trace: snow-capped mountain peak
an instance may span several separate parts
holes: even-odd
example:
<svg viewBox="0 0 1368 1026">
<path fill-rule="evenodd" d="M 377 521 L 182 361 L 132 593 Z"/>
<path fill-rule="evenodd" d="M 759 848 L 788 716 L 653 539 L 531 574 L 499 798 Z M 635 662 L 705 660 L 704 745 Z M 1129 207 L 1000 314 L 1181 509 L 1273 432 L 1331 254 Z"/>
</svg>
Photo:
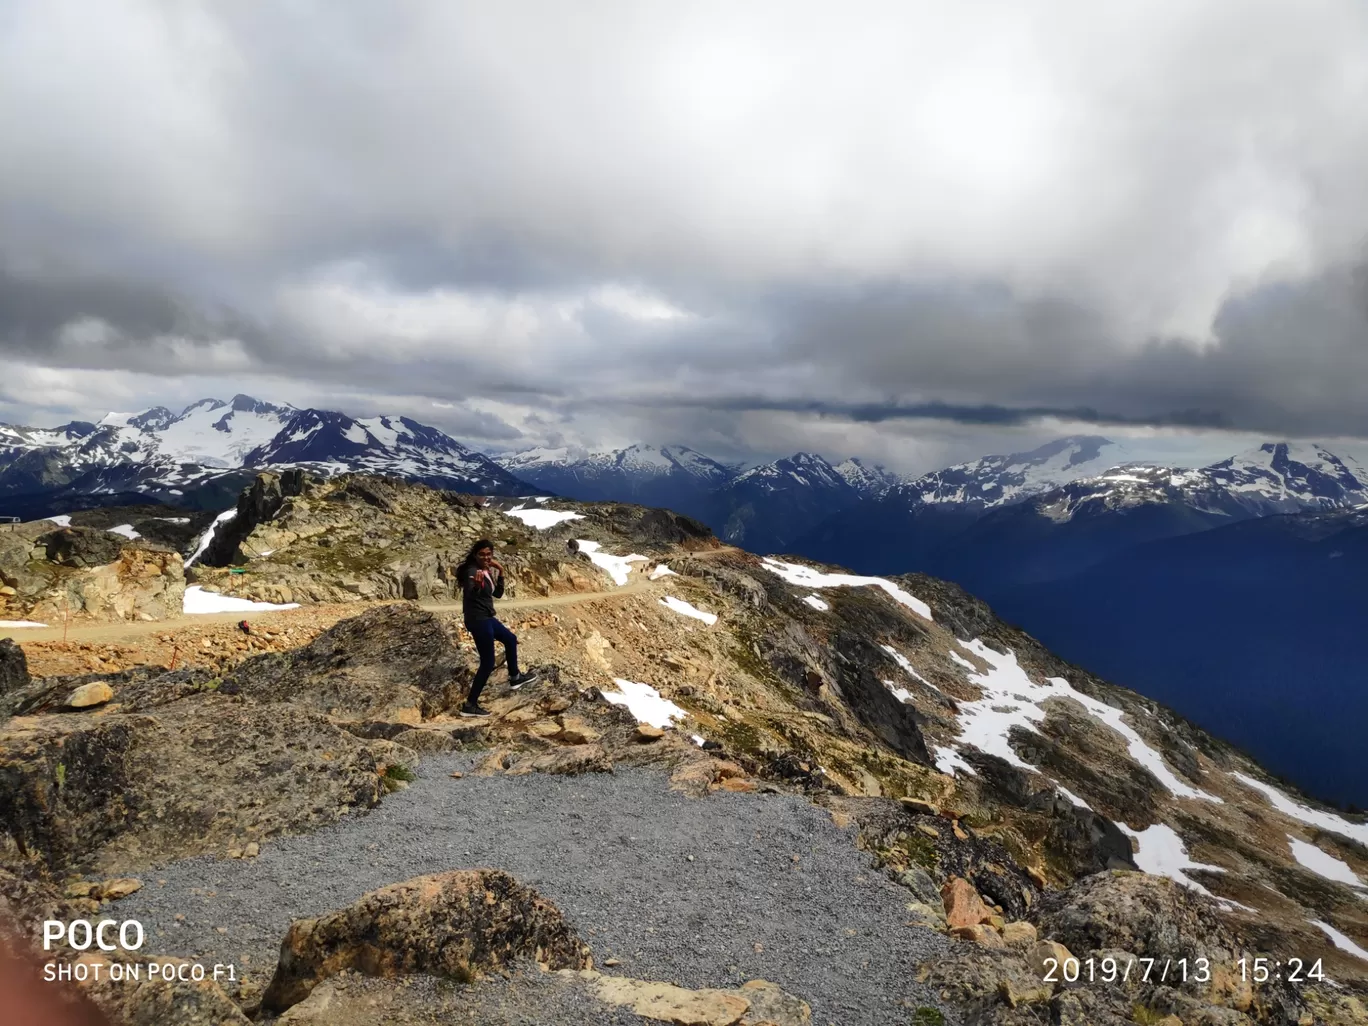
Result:
<svg viewBox="0 0 1368 1026">
<path fill-rule="evenodd" d="M 881 465 L 867 463 L 857 457 L 850 457 L 833 468 L 838 475 L 859 492 L 866 495 L 877 497 L 882 495 L 902 481 L 901 477 Z"/>
<path fill-rule="evenodd" d="M 733 472 L 723 464 L 686 446 L 678 445 L 654 446 L 638 442 L 625 448 L 592 450 L 567 446 L 533 448 L 503 455 L 497 458 L 498 463 L 511 471 L 535 473 L 539 470 L 552 471 L 562 469 L 586 478 L 623 474 L 642 479 L 664 476 L 682 476 L 716 484 L 731 478 Z"/>
<path fill-rule="evenodd" d="M 1232 492 L 1252 502 L 1266 505 L 1269 512 L 1293 512 L 1316 508 L 1326 509 L 1356 506 L 1368 501 L 1368 472 L 1352 457 L 1340 457 L 1317 443 L 1284 442 L 1270 442 L 1205 468 L 1206 475 Z"/>
<path fill-rule="evenodd" d="M 1128 461 L 1129 455 L 1123 447 L 1101 436 L 1071 436 L 1055 440 L 1030 451 L 1003 455 L 992 455 L 930 473 L 892 490 L 911 505 L 958 504 L 970 508 L 985 509 L 1017 502 L 1074 481 L 1094 476 Z"/>
<path fill-rule="evenodd" d="M 325 472 L 361 471 L 398 476 L 459 490 L 521 495 L 531 489 L 483 454 L 473 452 L 440 431 L 404 417 L 379 416 L 357 420 L 340 413 L 267 403 L 244 394 L 230 400 L 206 399 L 190 404 L 179 415 L 162 406 L 131 414 L 110 413 L 97 425 L 73 424 L 54 430 L 0 427 L 0 494 L 49 491 L 56 485 L 83 492 L 130 492 L 177 495 L 210 478 L 251 468 L 302 465 Z"/>
</svg>

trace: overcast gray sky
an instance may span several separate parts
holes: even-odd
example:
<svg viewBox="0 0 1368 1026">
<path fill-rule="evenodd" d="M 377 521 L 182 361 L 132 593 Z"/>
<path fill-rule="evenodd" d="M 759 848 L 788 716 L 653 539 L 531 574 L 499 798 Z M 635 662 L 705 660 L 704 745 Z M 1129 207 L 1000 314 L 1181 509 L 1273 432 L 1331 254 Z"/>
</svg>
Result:
<svg viewBox="0 0 1368 1026">
<path fill-rule="evenodd" d="M 484 448 L 681 441 L 726 457 L 812 448 L 836 456 L 862 452 L 911 471 L 1076 430 L 1104 433 L 1139 448 L 1224 454 L 1262 437 L 1368 437 L 1368 6 L 1357 0 L 1153 0 L 921 3 L 459 2 L 7 0 L 0 16 L 0 421 L 39 423 L 243 391 L 273 400 L 410 414 Z"/>
</svg>

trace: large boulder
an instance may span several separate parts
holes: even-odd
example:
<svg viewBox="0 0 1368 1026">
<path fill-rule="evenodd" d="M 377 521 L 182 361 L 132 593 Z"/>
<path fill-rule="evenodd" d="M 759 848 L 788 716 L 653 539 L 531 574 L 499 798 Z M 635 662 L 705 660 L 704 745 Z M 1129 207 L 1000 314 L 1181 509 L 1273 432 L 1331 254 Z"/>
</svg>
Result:
<svg viewBox="0 0 1368 1026">
<path fill-rule="evenodd" d="M 240 493 L 236 508 L 236 515 L 225 523 L 220 523 L 201 557 L 201 562 L 207 566 L 225 566 L 243 561 L 242 543 L 258 525 L 271 521 L 278 515 L 289 499 L 303 493 L 311 480 L 300 469 L 293 468 L 282 473 L 266 472 L 259 473 L 251 484 Z"/>
<path fill-rule="evenodd" d="M 96 528 L 78 527 L 68 527 L 42 535 L 36 544 L 44 550 L 44 558 L 49 562 L 68 567 L 89 568 L 106 565 L 118 559 L 125 546 L 130 545 L 130 540 L 122 536 Z"/>
<path fill-rule="evenodd" d="M 138 966 L 138 979 L 112 980 L 109 973 L 110 960 L 102 954 L 86 952 L 76 960 L 87 965 L 90 975 L 80 988 L 117 1026 L 250 1026 L 251 1021 L 211 976 L 197 981 L 189 977 L 195 963 L 171 956 L 137 957 L 118 956 L 114 961 Z M 149 965 L 153 961 L 158 966 L 157 975 L 152 977 Z"/>
<path fill-rule="evenodd" d="M 303 648 L 286 653 L 263 655 L 242 663 L 232 674 L 224 687 L 260 701 L 285 702 L 311 707 L 330 716 L 351 720 L 397 720 L 416 723 L 460 704 L 468 688 L 471 671 L 439 618 L 411 604 L 395 604 L 372 608 L 356 617 L 341 621 Z"/>
<path fill-rule="evenodd" d="M 30 682 L 26 658 L 22 647 L 9 638 L 2 638 L 0 642 L 0 700 L 19 689 L 27 686 Z"/>
<path fill-rule="evenodd" d="M 158 708 L 154 715 L 74 713 L 36 717 L 0 734 L 0 826 L 18 853 L 41 861 L 53 872 L 94 869 L 109 873 L 132 871 L 148 862 L 210 851 L 283 832 L 318 828 L 354 808 L 374 805 L 385 792 L 381 772 L 393 742 L 366 740 L 344 731 L 316 712 L 287 706 L 257 706 L 208 692 Z"/>
<path fill-rule="evenodd" d="M 1169 980 L 1170 1004 L 1188 1022 L 1188 1008 L 1213 1007 L 1237 1010 L 1259 1023 L 1297 1022 L 1306 1006 L 1294 986 L 1276 978 L 1255 988 L 1239 974 L 1239 959 L 1270 954 L 1255 939 L 1248 937 L 1210 898 L 1166 878 L 1137 872 L 1113 871 L 1086 877 L 1064 891 L 1047 893 L 1038 908 L 1039 933 L 1065 945 L 1080 960 L 1124 954 L 1156 960 L 1156 964 L 1196 966 L 1203 959 L 1210 971 L 1205 977 L 1194 969 L 1185 980 Z M 1309 949 L 1295 952 L 1304 957 Z"/>
<path fill-rule="evenodd" d="M 420 877 L 371 892 L 346 909 L 292 923 L 283 942 L 277 969 L 263 997 L 262 1008 L 278 1013 L 305 999 L 319 982 L 347 969 L 382 978 L 414 973 L 443 976 L 466 982 L 489 970 L 505 967 L 519 959 L 532 959 L 547 969 L 582 969 L 591 966 L 590 952 L 554 905 L 504 872 L 493 870 L 463 870 Z"/>
</svg>

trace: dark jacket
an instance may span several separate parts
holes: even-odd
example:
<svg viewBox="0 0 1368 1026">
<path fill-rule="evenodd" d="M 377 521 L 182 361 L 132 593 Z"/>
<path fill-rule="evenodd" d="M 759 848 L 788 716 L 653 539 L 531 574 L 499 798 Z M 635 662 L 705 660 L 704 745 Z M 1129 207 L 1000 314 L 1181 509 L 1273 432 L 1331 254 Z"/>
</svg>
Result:
<svg viewBox="0 0 1368 1026">
<path fill-rule="evenodd" d="M 462 605 L 464 622 L 467 627 L 477 621 L 495 618 L 494 600 L 504 596 L 504 576 L 493 568 L 483 574 L 472 564 L 465 564 L 458 570 L 458 580 L 462 589 Z"/>
</svg>

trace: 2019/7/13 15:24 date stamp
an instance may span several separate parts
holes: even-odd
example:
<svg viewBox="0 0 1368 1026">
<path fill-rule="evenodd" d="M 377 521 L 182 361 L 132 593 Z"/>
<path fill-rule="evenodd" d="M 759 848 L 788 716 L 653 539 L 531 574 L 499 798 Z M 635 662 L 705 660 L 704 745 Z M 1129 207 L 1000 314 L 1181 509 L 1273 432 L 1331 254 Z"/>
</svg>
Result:
<svg viewBox="0 0 1368 1026">
<path fill-rule="evenodd" d="M 1208 958 L 1159 959 L 1142 957 L 1124 958 L 1107 957 L 1079 959 L 1070 957 L 1064 959 L 1046 958 L 1042 964 L 1044 982 L 1065 983 L 1121 983 L 1130 982 L 1182 984 L 1187 982 L 1206 983 L 1212 980 L 1212 964 Z M 1281 959 L 1259 957 L 1239 959 L 1233 968 L 1240 980 L 1257 985 L 1283 981 L 1293 984 L 1323 982 L 1326 978 L 1321 959 L 1307 960 L 1296 958 Z"/>
</svg>

